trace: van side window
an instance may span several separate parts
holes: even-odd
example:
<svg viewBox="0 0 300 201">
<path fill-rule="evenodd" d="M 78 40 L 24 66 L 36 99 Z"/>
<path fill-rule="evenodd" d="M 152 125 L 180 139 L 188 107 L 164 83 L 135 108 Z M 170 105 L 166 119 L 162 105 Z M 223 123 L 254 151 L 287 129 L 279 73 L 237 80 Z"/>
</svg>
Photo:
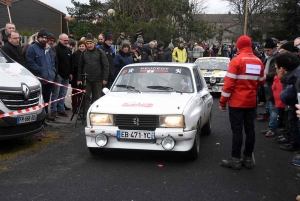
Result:
<svg viewBox="0 0 300 201">
<path fill-rule="evenodd" d="M 193 68 L 194 78 L 196 83 L 197 91 L 199 92 L 202 88 L 202 86 L 200 76 L 197 69 L 195 68 Z"/>
</svg>

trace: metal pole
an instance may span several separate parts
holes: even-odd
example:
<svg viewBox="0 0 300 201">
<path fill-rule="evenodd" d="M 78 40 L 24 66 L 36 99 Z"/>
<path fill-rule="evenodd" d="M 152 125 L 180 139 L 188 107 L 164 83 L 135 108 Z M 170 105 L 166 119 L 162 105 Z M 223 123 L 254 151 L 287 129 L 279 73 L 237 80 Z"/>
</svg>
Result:
<svg viewBox="0 0 300 201">
<path fill-rule="evenodd" d="M 9 17 L 10 23 L 12 23 L 10 11 L 8 4 L 7 7 Z"/>
<path fill-rule="evenodd" d="M 247 35 L 247 28 L 248 14 L 248 0 L 246 0 L 245 11 L 245 16 L 244 31 L 244 35 Z"/>
</svg>

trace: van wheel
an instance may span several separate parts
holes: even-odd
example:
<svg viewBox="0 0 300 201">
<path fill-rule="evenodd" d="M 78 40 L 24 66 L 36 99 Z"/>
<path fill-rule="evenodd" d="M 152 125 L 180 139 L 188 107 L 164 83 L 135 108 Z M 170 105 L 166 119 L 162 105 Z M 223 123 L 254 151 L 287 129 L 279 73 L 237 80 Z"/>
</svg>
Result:
<svg viewBox="0 0 300 201">
<path fill-rule="evenodd" d="M 103 148 L 98 148 L 90 147 L 88 148 L 91 155 L 99 155 L 103 153 L 105 149 Z"/>
<path fill-rule="evenodd" d="M 205 135 L 210 135 L 211 133 L 211 127 L 212 113 L 210 113 L 210 116 L 208 122 L 202 127 L 201 132 L 202 133 Z"/>
<path fill-rule="evenodd" d="M 196 160 L 199 154 L 200 150 L 200 128 L 198 128 L 195 136 L 193 147 L 192 146 L 191 150 L 187 151 L 185 154 L 185 158 L 191 160 Z"/>
</svg>

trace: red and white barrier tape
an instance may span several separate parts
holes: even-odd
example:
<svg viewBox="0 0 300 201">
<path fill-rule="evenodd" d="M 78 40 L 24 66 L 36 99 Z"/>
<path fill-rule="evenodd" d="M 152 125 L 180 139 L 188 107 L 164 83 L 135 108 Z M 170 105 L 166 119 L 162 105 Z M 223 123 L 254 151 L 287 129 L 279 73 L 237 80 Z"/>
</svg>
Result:
<svg viewBox="0 0 300 201">
<path fill-rule="evenodd" d="M 27 113 L 32 112 L 47 106 L 54 102 L 56 102 L 66 98 L 69 97 L 85 92 L 85 90 L 83 90 L 66 86 L 59 83 L 54 82 L 50 81 L 47 80 L 43 78 L 37 77 L 39 79 L 52 84 L 60 86 L 67 88 L 71 88 L 69 89 L 80 91 L 77 93 L 71 94 L 64 97 L 60 98 L 59 99 L 48 102 L 49 103 L 40 104 L 37 106 L 35 106 L 21 110 L 19 110 L 3 114 L 0 114 L 0 119 L 6 117 L 14 116 Z"/>
</svg>

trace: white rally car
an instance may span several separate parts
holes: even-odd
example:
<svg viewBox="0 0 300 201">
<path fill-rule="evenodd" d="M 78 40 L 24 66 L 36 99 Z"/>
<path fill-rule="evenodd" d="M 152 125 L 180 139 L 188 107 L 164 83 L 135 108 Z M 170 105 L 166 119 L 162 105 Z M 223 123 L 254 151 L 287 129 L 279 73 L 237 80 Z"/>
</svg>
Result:
<svg viewBox="0 0 300 201">
<path fill-rule="evenodd" d="M 186 157 L 194 159 L 199 155 L 200 133 L 206 134 L 210 134 L 211 130 L 211 123 L 213 99 L 209 92 L 200 69 L 195 64 L 177 63 L 139 63 L 125 66 L 120 72 L 110 90 L 106 88 L 103 90 L 106 95 L 92 104 L 87 113 L 87 124 L 85 131 L 87 146 L 92 154 L 98 154 L 106 148 L 154 150 L 168 150 L 186 152 Z"/>
<path fill-rule="evenodd" d="M 230 60 L 228 57 L 200 57 L 202 58 L 198 58 L 195 62 L 195 64 L 199 66 L 204 77 L 210 92 L 222 92 L 222 87 L 223 89 L 225 75 L 226 75 Z"/>
</svg>

